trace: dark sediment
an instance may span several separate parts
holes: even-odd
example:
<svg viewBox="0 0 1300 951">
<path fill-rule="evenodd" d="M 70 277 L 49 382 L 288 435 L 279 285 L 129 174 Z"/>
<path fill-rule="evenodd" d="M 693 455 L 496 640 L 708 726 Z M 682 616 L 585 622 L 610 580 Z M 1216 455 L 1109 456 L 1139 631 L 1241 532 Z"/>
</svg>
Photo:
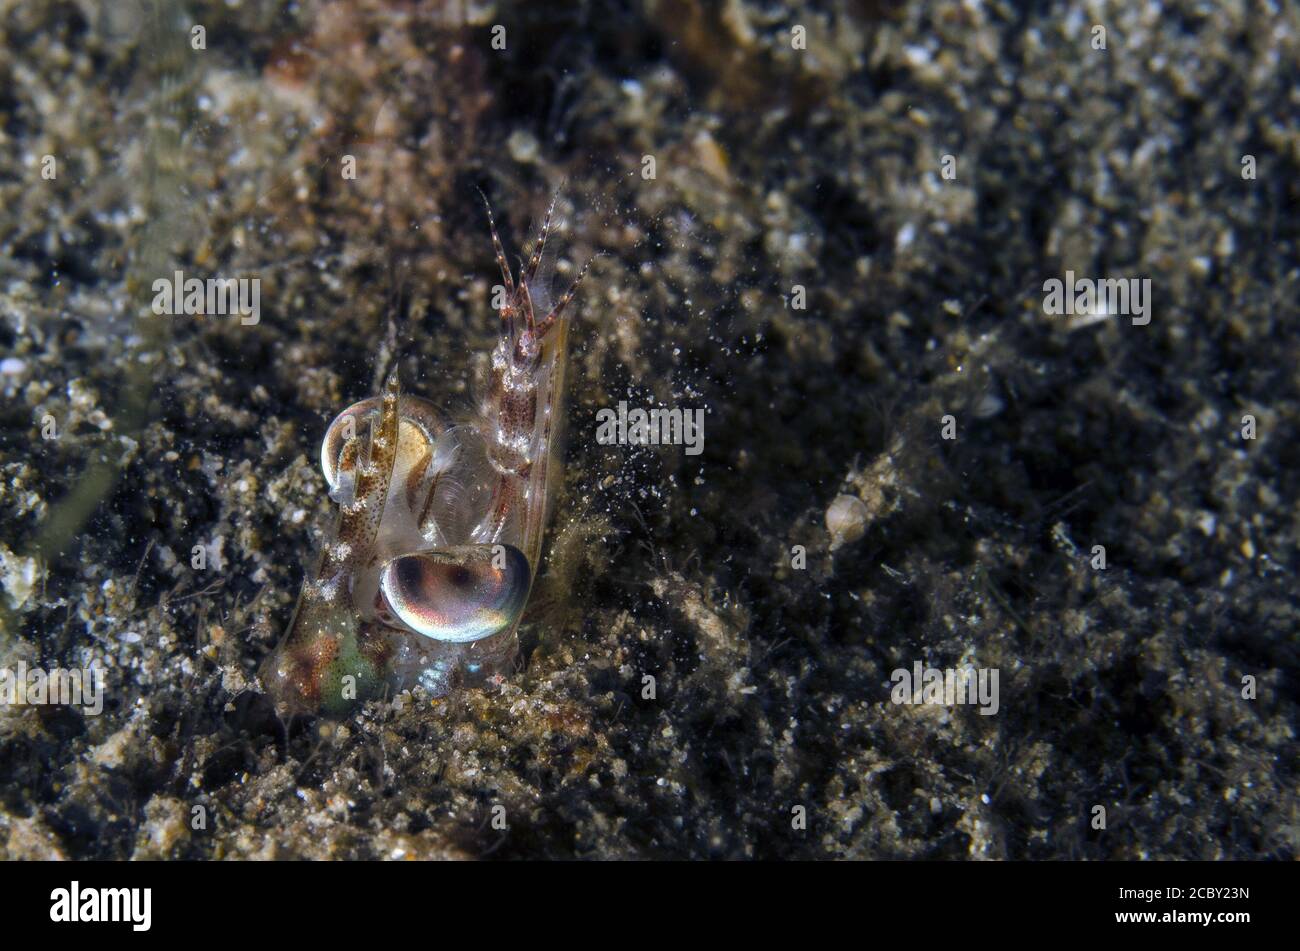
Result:
<svg viewBox="0 0 1300 951">
<path fill-rule="evenodd" d="M 1 664 L 100 665 L 109 671 L 104 714 L 35 706 L 0 711 L 0 853 L 9 857 L 594 857 L 1295 858 L 1300 399 L 1294 82 L 1300 32 L 1293 11 L 1271 22 L 1237 5 L 1109 5 L 1106 50 L 1092 48 L 1094 21 L 1068 5 L 830 3 L 791 14 L 745 2 L 583 6 L 551 13 L 534 4 L 303 3 L 211 2 L 182 20 L 65 1 L 14 6 L 0 19 L 0 414 Z M 396 354 L 407 390 L 462 407 L 495 332 L 488 295 L 497 278 L 477 186 L 487 191 L 515 251 L 560 183 L 557 287 L 598 250 L 573 325 L 566 494 L 549 537 L 549 580 L 524 635 L 526 667 L 499 690 L 375 703 L 343 720 L 279 724 L 260 695 L 254 671 L 283 631 L 330 506 L 315 461 L 326 421 L 364 395 Z M 1112 318 L 1082 328 L 1043 312 L 1043 282 L 1066 273 L 1151 280 L 1151 323 Z M 704 451 L 596 445 L 595 411 L 618 403 L 707 408 Z M 260 278 L 262 319 L 149 315 L 150 283 L 179 267 L 189 275 Z M 890 672 L 914 663 L 999 669 L 999 712 L 890 703 Z M 864 534 L 832 550 L 823 515 L 840 493 L 865 503 Z M 205 26 L 206 50 L 190 49 L 189 23 Z M 58 178 L 41 180 L 43 155 L 57 157 Z"/>
</svg>

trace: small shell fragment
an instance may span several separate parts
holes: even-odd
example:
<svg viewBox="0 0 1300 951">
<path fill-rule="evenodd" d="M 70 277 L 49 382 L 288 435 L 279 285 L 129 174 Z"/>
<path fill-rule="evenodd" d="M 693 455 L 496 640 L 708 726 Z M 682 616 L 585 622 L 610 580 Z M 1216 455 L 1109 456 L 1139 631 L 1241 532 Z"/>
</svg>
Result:
<svg viewBox="0 0 1300 951">
<path fill-rule="evenodd" d="M 834 499 L 825 514 L 825 522 L 831 537 L 830 550 L 834 551 L 843 545 L 858 540 L 864 534 L 869 514 L 867 507 L 863 501 L 855 496 L 841 494 Z"/>
</svg>

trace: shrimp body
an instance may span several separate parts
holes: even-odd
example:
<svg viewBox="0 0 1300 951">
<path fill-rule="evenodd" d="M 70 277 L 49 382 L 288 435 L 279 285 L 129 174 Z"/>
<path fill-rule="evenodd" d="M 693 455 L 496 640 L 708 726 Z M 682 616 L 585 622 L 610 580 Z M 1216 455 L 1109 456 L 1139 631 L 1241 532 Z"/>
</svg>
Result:
<svg viewBox="0 0 1300 951">
<path fill-rule="evenodd" d="M 451 425 L 430 401 L 401 392 L 396 369 L 388 377 L 382 394 L 348 406 L 331 422 L 322 445 L 321 464 L 337 513 L 315 571 L 307 578 L 284 640 L 263 665 L 262 678 L 280 713 L 344 712 L 363 699 L 418 685 L 437 697 L 461 683 L 479 683 L 502 674 L 514 663 L 518 648 L 517 632 L 541 558 L 544 530 L 559 471 L 568 321 L 564 312 L 587 268 L 544 317 L 534 314 L 534 300 L 545 296 L 536 278 L 552 216 L 549 209 L 533 251 L 517 282 L 507 262 L 489 209 L 493 245 L 505 284 L 499 337 L 492 353 L 487 388 L 470 419 Z"/>
</svg>

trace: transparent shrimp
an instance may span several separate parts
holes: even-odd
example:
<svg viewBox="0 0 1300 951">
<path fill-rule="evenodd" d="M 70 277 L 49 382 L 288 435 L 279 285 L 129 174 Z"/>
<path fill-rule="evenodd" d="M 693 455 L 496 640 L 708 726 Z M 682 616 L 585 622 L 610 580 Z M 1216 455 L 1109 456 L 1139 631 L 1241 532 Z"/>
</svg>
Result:
<svg viewBox="0 0 1300 951">
<path fill-rule="evenodd" d="M 419 685 L 434 695 L 502 675 L 513 665 L 518 649 L 517 630 L 537 572 L 549 507 L 558 478 L 569 317 L 564 314 L 588 267 L 539 319 L 534 304 L 549 298 L 538 276 L 555 204 L 553 199 L 529 259 L 515 280 L 488 207 L 488 221 L 505 292 L 486 391 L 469 420 L 452 426 L 428 400 L 401 393 L 396 369 L 389 375 L 382 394 L 353 404 L 333 419 L 322 443 L 321 464 L 337 514 L 316 568 L 306 580 L 286 636 L 264 665 L 260 676 L 281 714 L 345 712 L 366 698 Z"/>
</svg>

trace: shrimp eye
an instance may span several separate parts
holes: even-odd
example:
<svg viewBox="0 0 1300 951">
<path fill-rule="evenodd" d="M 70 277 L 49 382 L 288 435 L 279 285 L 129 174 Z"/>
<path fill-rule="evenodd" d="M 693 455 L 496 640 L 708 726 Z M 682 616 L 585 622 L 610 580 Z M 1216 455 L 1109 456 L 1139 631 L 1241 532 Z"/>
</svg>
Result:
<svg viewBox="0 0 1300 951">
<path fill-rule="evenodd" d="M 530 589 L 531 575 L 528 559 L 519 549 L 509 545 L 471 545 L 404 555 L 385 563 L 380 576 L 380 592 L 390 612 L 413 631 L 435 640 L 458 643 L 472 642 L 512 627 L 520 617 Z"/>
</svg>

